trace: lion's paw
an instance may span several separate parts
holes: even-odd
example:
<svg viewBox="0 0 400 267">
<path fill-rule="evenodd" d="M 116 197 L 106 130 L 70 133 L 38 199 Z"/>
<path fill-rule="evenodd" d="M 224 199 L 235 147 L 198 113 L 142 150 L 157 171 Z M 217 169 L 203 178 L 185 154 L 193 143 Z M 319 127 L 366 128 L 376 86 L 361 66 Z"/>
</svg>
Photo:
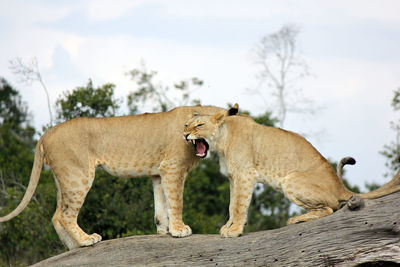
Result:
<svg viewBox="0 0 400 267">
<path fill-rule="evenodd" d="M 174 237 L 184 237 L 188 236 L 192 234 L 192 230 L 191 229 L 188 225 L 183 224 L 178 226 L 177 225 L 169 227 L 170 231 L 169 229 L 170 234 Z"/>
<path fill-rule="evenodd" d="M 227 234 L 229 230 L 229 228 L 225 226 L 223 226 L 220 230 L 220 235 L 223 237 L 228 237 L 228 234 Z"/>
<path fill-rule="evenodd" d="M 229 219 L 228 221 L 225 225 L 221 227 L 219 232 L 221 236 L 224 236 L 227 232 L 229 228 L 232 224 L 232 223 Z"/>
<path fill-rule="evenodd" d="M 88 235 L 80 242 L 79 242 L 81 246 L 90 246 L 95 244 L 102 240 L 102 238 L 99 234 L 95 233 L 94 234 Z"/>
<path fill-rule="evenodd" d="M 241 225 L 233 224 L 228 228 L 225 224 L 222 228 L 221 227 L 220 233 L 222 237 L 237 237 L 242 235 L 243 233 L 243 228 Z"/>
</svg>

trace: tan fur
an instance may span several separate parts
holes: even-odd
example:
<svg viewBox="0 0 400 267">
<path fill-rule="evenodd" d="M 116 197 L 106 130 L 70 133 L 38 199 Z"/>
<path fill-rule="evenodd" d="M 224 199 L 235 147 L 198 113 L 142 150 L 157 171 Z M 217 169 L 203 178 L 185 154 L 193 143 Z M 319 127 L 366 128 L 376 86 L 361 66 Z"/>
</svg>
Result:
<svg viewBox="0 0 400 267">
<path fill-rule="evenodd" d="M 54 175 L 57 189 L 57 208 L 53 218 L 53 223 L 57 233 L 64 244 L 70 249 L 82 246 L 88 246 L 100 241 L 102 236 L 96 234 L 88 235 L 77 224 L 78 213 L 93 182 L 96 167 L 100 166 L 113 175 L 125 177 L 151 176 L 153 180 L 155 207 L 155 218 L 158 234 L 164 234 L 168 232 L 174 237 L 183 237 L 192 234 L 191 229 L 182 220 L 183 193 L 185 178 L 190 169 L 198 163 L 199 158 L 195 156 L 193 146 L 184 141 L 181 134 L 184 123 L 193 113 L 206 114 L 214 114 L 224 109 L 213 107 L 197 107 L 179 107 L 168 112 L 108 118 L 77 118 L 58 125 L 51 129 L 41 137 L 36 147 L 34 164 L 29 185 L 23 199 L 17 208 L 8 215 L 0 218 L 0 222 L 7 221 L 18 215 L 28 204 L 36 188 L 44 161 L 51 168 Z"/>
<path fill-rule="evenodd" d="M 288 224 L 307 221 L 329 215 L 339 208 L 341 203 L 346 202 L 352 195 L 358 195 L 364 198 L 377 198 L 400 190 L 400 172 L 387 184 L 372 192 L 363 194 L 356 194 L 346 189 L 328 162 L 311 144 L 298 134 L 280 129 L 264 126 L 256 123 L 249 116 L 238 116 L 226 117 L 226 111 L 212 116 L 197 116 L 189 120 L 185 125 L 184 136 L 188 141 L 205 139 L 211 150 L 216 151 L 219 155 L 221 172 L 230 179 L 231 196 L 229 209 L 230 217 L 228 221 L 220 230 L 221 235 L 225 237 L 235 237 L 241 235 L 247 219 L 247 213 L 254 187 L 256 182 L 267 183 L 277 190 L 281 190 L 290 201 L 306 209 L 308 213 L 288 219 Z"/>
</svg>

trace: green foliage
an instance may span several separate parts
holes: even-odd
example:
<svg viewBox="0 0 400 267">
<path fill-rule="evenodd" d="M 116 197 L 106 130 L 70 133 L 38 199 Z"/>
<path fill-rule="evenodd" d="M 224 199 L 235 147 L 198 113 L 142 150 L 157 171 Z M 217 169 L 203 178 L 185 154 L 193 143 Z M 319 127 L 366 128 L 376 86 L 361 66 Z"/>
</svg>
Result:
<svg viewBox="0 0 400 267">
<path fill-rule="evenodd" d="M 1 224 L 0 229 L 0 244 L 8 244 L 5 246 L 1 246 L 0 255 L 0 266 L 5 265 L 9 266 L 20 265 L 24 266 L 35 263 L 40 260 L 64 251 L 64 249 L 53 227 L 51 220 L 56 203 L 56 195 L 55 188 L 51 172 L 45 170 L 41 176 L 40 182 L 33 198 L 26 209 L 20 215 L 9 221 Z M 12 211 L 22 199 L 26 188 L 22 186 L 18 182 L 18 186 L 12 184 L 12 182 L 6 185 L 8 196 L 1 202 L 7 205 L 0 214 L 5 215 Z"/>
<path fill-rule="evenodd" d="M 58 122 L 60 122 L 78 117 L 101 117 L 114 116 L 119 107 L 119 100 L 114 98 L 114 91 L 115 85 L 109 83 L 97 88 L 93 88 L 93 82 L 89 79 L 88 84 L 84 87 L 78 87 L 71 92 L 67 91 L 56 101 L 57 117 Z"/>
<path fill-rule="evenodd" d="M 33 161 L 34 135 L 34 129 L 29 125 L 27 109 L 18 92 L 9 85 L 5 80 L 1 78 L 0 87 L 0 104 L 1 108 L 0 119 L 0 216 L 7 214 L 13 210 L 21 201 L 26 190 L 26 186 L 29 181 Z M 61 245 L 51 223 L 51 212 L 55 206 L 55 192 L 53 180 L 49 171 L 43 171 L 42 177 L 36 193 L 27 208 L 17 217 L 0 225 L 0 244 L 7 244 L 6 246 L 1 245 L 0 256 L 0 266 L 7 265 L 25 265 L 33 263 L 44 257 L 48 257 L 49 253 L 56 253 L 60 250 Z"/>
<path fill-rule="evenodd" d="M 384 173 L 385 177 L 392 177 L 400 168 L 400 118 L 396 121 L 391 121 L 390 125 L 393 131 L 395 131 L 395 140 L 388 144 L 384 145 L 383 150 L 379 153 L 386 157 L 386 161 L 385 166 L 389 169 L 387 173 Z M 400 87 L 394 92 L 394 96 L 392 100 L 391 106 L 395 112 L 400 110 Z"/>
<path fill-rule="evenodd" d="M 356 185 L 352 185 L 348 182 L 346 178 L 344 178 L 342 179 L 345 186 L 347 188 L 351 191 L 355 193 L 361 193 L 361 192 L 360 188 Z"/>
<path fill-rule="evenodd" d="M 285 225 L 289 217 L 291 203 L 288 199 L 284 197 L 283 193 L 279 192 L 275 190 L 271 187 L 267 185 L 261 184 L 257 184 L 255 190 L 249 210 L 248 217 L 248 223 L 246 227 L 246 231 L 256 231 L 279 228 Z"/>
<path fill-rule="evenodd" d="M 268 111 L 263 114 L 257 116 L 253 116 L 253 119 L 258 123 L 266 126 L 270 126 L 273 127 L 277 124 L 279 120 L 276 118 L 272 117 L 272 112 L 271 112 Z"/>
<path fill-rule="evenodd" d="M 30 172 L 33 161 L 32 147 L 31 143 L 33 143 L 33 136 L 32 132 L 30 138 L 32 138 L 29 142 L 25 142 L 26 137 L 23 139 L 18 133 L 18 129 L 16 129 L 11 125 L 7 123 L 0 125 L 0 174 L 10 177 L 14 177 L 18 176 L 23 178 L 22 182 L 27 184 L 29 180 Z M 30 132 L 31 128 L 25 130 Z M 20 132 L 26 129 L 19 129 Z"/>
<path fill-rule="evenodd" d="M 0 124 L 11 124 L 13 128 L 18 128 L 24 123 L 26 123 L 28 115 L 27 108 L 27 104 L 23 103 L 20 95 L 5 79 L 0 77 Z"/>
<path fill-rule="evenodd" d="M 365 186 L 368 190 L 368 191 L 372 191 L 377 189 L 381 186 L 376 183 L 366 183 Z"/>
<path fill-rule="evenodd" d="M 154 211 L 152 181 L 148 178 L 134 178 L 130 179 L 114 177 L 102 170 L 98 168 L 93 185 L 86 198 L 85 203 L 82 208 L 78 220 L 79 224 L 86 232 L 91 233 L 95 232 L 101 234 L 104 240 L 138 234 L 156 234 L 156 227 L 154 221 Z"/>
</svg>

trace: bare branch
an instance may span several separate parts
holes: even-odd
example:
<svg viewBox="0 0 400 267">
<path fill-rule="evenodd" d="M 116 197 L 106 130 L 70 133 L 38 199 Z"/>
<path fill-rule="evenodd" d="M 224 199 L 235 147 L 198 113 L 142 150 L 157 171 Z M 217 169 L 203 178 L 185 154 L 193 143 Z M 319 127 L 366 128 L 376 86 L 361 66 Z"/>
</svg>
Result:
<svg viewBox="0 0 400 267">
<path fill-rule="evenodd" d="M 134 264 L 140 266 L 397 266 L 400 262 L 400 254 L 399 227 L 400 219 L 397 208 L 400 203 L 399 193 L 395 193 L 375 200 L 365 200 L 364 205 L 352 211 L 349 204 L 333 214 L 322 218 L 304 223 L 287 226 L 279 229 L 249 233 L 237 238 L 224 239 L 217 235 L 202 235 L 196 234 L 186 238 L 179 239 L 168 236 L 144 235 L 103 241 L 92 246 L 81 248 L 58 255 L 35 264 L 34 267 L 49 266 L 111 266 L 118 262 L 118 266 L 130 266 Z"/>
<path fill-rule="evenodd" d="M 40 73 L 37 59 L 34 56 L 26 65 L 21 58 L 15 58 L 9 61 L 9 67 L 12 72 L 16 75 L 21 83 L 25 83 L 30 85 L 34 82 L 39 82 L 46 94 L 51 126 L 53 125 L 53 119 L 48 90 L 44 82 Z"/>
<path fill-rule="evenodd" d="M 292 103 L 288 96 L 292 95 L 294 91 L 301 91 L 301 89 L 296 88 L 295 84 L 301 79 L 309 75 L 308 67 L 304 59 L 301 57 L 296 40 L 299 33 L 298 27 L 291 25 L 284 26 L 277 32 L 264 36 L 252 51 L 252 55 L 253 63 L 260 67 L 257 77 L 261 84 L 266 82 L 266 91 L 275 98 L 277 114 L 282 127 L 287 113 L 295 111 L 302 113 L 303 111 L 300 107 L 305 106 L 305 109 L 310 109 L 310 101 L 305 101 L 308 103 L 302 103 L 297 98 Z"/>
</svg>

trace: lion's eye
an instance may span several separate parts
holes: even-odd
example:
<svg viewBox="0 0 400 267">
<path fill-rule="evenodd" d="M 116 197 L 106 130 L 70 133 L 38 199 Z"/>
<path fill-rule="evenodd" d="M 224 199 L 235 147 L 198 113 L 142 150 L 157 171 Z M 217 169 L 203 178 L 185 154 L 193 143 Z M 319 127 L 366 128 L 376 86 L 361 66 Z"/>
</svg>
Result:
<svg viewBox="0 0 400 267">
<path fill-rule="evenodd" d="M 204 123 L 200 123 L 202 124 L 199 124 L 195 127 L 200 127 L 204 125 Z"/>
<path fill-rule="evenodd" d="M 185 124 L 184 127 L 187 128 L 188 126 L 188 124 Z"/>
</svg>

